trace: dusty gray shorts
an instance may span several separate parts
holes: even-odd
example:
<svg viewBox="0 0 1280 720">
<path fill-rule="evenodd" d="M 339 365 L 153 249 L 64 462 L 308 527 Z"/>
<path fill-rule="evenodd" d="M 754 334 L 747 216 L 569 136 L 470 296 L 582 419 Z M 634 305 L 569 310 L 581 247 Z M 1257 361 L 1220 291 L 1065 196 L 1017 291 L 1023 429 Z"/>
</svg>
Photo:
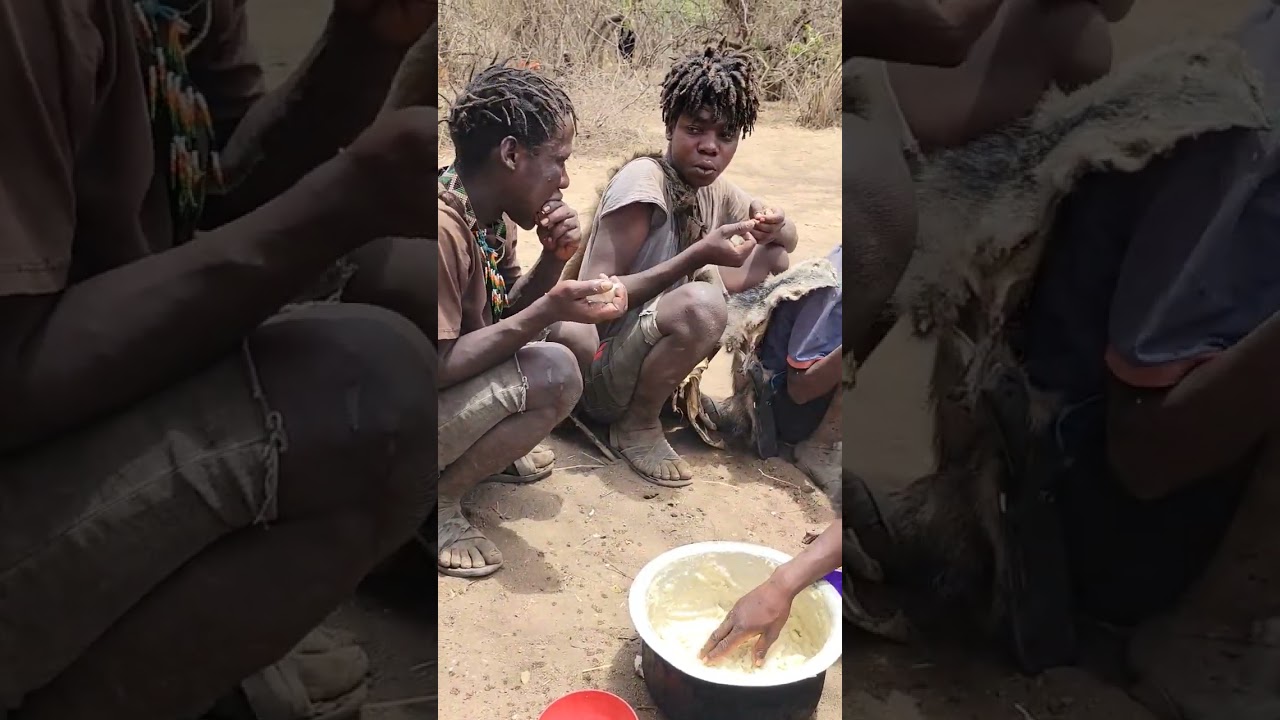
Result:
<svg viewBox="0 0 1280 720">
<path fill-rule="evenodd" d="M 597 422 L 612 423 L 624 414 L 634 394 L 644 360 L 661 337 L 657 325 L 656 310 L 661 294 L 637 314 L 633 316 L 611 337 L 604 340 L 598 348 L 584 383 L 582 405 L 587 414 Z"/>
<path fill-rule="evenodd" d="M 52 681 L 135 604 L 209 544 L 235 530 L 275 519 L 278 462 L 284 439 L 282 418 L 268 409 L 246 350 L 113 416 L 16 454 L 0 457 L 0 669 L 0 717 L 26 694 Z"/>
<path fill-rule="evenodd" d="M 456 460 L 485 434 L 504 419 L 527 409 L 528 381 L 520 367 L 518 358 L 513 358 L 487 371 L 441 391 L 438 400 L 438 468 L 442 471 Z"/>
</svg>

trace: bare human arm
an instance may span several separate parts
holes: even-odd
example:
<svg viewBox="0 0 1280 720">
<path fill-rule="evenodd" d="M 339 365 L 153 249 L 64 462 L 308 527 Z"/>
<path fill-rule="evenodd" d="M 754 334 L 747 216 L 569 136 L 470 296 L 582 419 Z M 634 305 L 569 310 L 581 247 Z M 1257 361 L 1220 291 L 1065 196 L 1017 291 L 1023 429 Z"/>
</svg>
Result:
<svg viewBox="0 0 1280 720">
<path fill-rule="evenodd" d="M 439 258 L 436 305 L 439 346 L 438 385 L 442 390 L 480 374 L 512 358 L 518 350 L 555 322 L 564 320 L 589 324 L 609 321 L 622 315 L 628 305 L 625 291 L 611 303 L 590 303 L 585 298 L 604 291 L 604 280 L 589 281 L 564 280 L 542 293 L 530 292 L 528 283 L 524 289 L 524 306 L 519 309 L 509 308 L 499 321 L 480 328 L 467 328 L 468 301 L 474 302 L 468 289 L 474 280 L 474 240 L 466 222 L 455 208 L 441 203 L 437 218 Z M 507 257 L 500 271 L 506 277 L 520 269 L 513 257 Z M 563 261 L 552 252 L 544 252 L 539 264 L 563 266 Z M 542 282 L 536 278 L 525 282 Z M 491 312 L 487 304 L 483 312 Z"/>
<path fill-rule="evenodd" d="M 673 258 L 644 271 L 631 275 L 624 274 L 631 266 L 647 239 L 654 205 L 638 202 L 614 210 L 599 220 L 600 225 L 592 249 L 591 261 L 584 266 L 584 277 L 617 276 L 627 291 L 630 303 L 634 306 L 642 305 L 672 286 L 681 278 L 689 275 L 707 264 L 699 245 L 695 243 Z"/>
<path fill-rule="evenodd" d="M 222 0 L 215 5 L 219 12 L 209 36 L 194 52 L 191 60 L 193 79 L 208 99 L 222 153 L 222 163 L 228 187 L 225 193 L 210 195 L 200 225 L 207 230 L 239 217 L 270 200 L 351 141 L 369 125 L 382 106 L 392 80 L 408 47 L 385 42 L 365 20 L 337 4 L 318 40 L 300 66 L 277 88 L 266 94 L 262 69 L 250 48 L 246 0 Z"/>
<path fill-rule="evenodd" d="M 543 252 L 527 273 L 523 273 L 510 290 L 510 306 L 506 316 L 510 317 L 528 308 L 540 297 L 546 294 L 558 281 L 566 263 L 560 260 L 550 253 Z"/>
<path fill-rule="evenodd" d="M 821 579 L 841 566 L 842 560 L 842 522 L 838 519 L 833 522 L 808 546 L 799 555 L 776 569 L 768 582 L 775 584 L 793 599 L 803 589 Z"/>
<path fill-rule="evenodd" d="M 348 162 L 336 160 L 319 168 L 293 188 L 253 213 L 184 245 L 102 273 L 55 294 L 0 296 L 0 453 L 76 425 L 146 395 L 235 348 L 250 331 L 311 282 L 329 263 L 377 236 L 357 198 L 347 191 Z"/>
<path fill-rule="evenodd" d="M 845 59 L 852 57 L 868 57 L 894 62 L 945 67 L 956 67 L 964 62 L 973 46 L 995 18 L 1003 0 L 855 0 L 846 4 L 847 22 L 844 39 Z"/>
<path fill-rule="evenodd" d="M 1102 11 L 1088 3 L 1070 3 L 1061 5 L 1053 10 L 1046 24 L 1051 28 L 1052 56 L 1055 60 L 1053 81 L 1063 92 L 1071 92 L 1096 81 L 1104 76 L 1111 70 L 1114 52 L 1110 27 Z"/>
<path fill-rule="evenodd" d="M 818 360 L 806 369 L 788 368 L 787 387 L 788 394 L 794 403 L 802 405 L 819 398 L 838 386 L 841 380 L 843 367 L 842 346 L 838 346 L 834 351 Z"/>
<path fill-rule="evenodd" d="M 604 291 L 606 280 L 587 281 L 565 280 L 558 283 L 549 291 L 533 301 L 524 310 L 508 316 L 496 323 L 452 339 L 441 339 L 439 343 L 438 388 L 444 389 L 475 376 L 512 358 L 516 352 L 554 322 L 565 321 L 588 324 L 607 322 L 619 318 L 627 309 L 627 298 L 625 291 L 611 303 L 588 303 L 585 298 Z M 451 284 L 442 276 L 440 286 L 443 293 Z"/>
<path fill-rule="evenodd" d="M 66 40 L 45 13 L 67 9 L 51 5 L 10 4 L 12 25 L 0 26 L 0 46 L 35 61 L 0 74 L 0 95 L 11 103 L 0 137 L 0 291 L 0 452 L 12 450 L 78 425 L 148 395 L 231 351 L 260 323 L 314 280 L 321 270 L 342 255 L 376 237 L 408 234 L 430 238 L 435 223 L 419 202 L 435 181 L 418 167 L 436 155 L 435 111 L 410 111 L 386 118 L 354 143 L 351 151 L 322 165 L 259 210 L 187 244 L 108 269 L 68 286 L 65 262 L 79 246 L 91 258 L 106 233 L 138 230 L 78 222 L 82 188 L 76 184 L 76 141 L 65 129 L 94 128 L 94 123 L 68 117 L 68 102 L 82 103 L 86 77 L 92 78 L 99 68 L 80 68 L 79 76 L 60 71 L 55 56 Z M 139 109 L 112 128 L 147 123 L 140 81 L 121 74 L 113 106 Z M 99 183 L 120 188 L 122 202 L 140 202 L 151 170 L 122 167 Z M 132 46 L 112 49 L 131 58 Z M 122 74 L 131 66 L 121 60 Z"/>
<path fill-rule="evenodd" d="M 827 527 L 817 539 L 797 556 L 777 568 L 766 582 L 741 598 L 735 605 L 719 628 L 712 634 L 699 654 L 707 663 L 713 663 L 753 638 L 758 638 L 752 654 L 756 664 L 762 664 L 768 650 L 778 638 L 789 617 L 793 599 L 805 588 L 841 566 L 842 560 L 842 522 L 838 519 Z"/>
<path fill-rule="evenodd" d="M 518 312 L 549 291 L 558 281 L 568 260 L 573 257 L 581 243 L 580 220 L 576 211 L 558 196 L 546 202 L 538 220 L 536 234 L 544 250 L 530 272 L 521 277 L 514 285 L 511 295 L 512 311 Z"/>
</svg>

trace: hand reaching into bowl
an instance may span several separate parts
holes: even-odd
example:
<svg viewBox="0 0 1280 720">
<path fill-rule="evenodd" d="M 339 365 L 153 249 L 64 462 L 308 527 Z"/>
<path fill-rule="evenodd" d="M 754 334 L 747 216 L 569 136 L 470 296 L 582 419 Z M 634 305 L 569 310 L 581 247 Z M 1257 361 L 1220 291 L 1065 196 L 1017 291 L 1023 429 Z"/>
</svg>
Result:
<svg viewBox="0 0 1280 720">
<path fill-rule="evenodd" d="M 776 641 L 789 617 L 792 603 L 796 595 L 771 579 L 739 599 L 719 628 L 713 632 L 699 656 L 708 664 L 717 662 L 753 638 L 758 638 L 752 653 L 753 664 L 757 667 L 763 665 L 768 650 Z"/>
<path fill-rule="evenodd" d="M 796 557 L 776 569 L 768 580 L 739 599 L 720 626 L 714 631 L 700 652 L 700 658 L 709 664 L 717 662 L 752 639 L 757 639 L 751 655 L 756 668 L 763 665 L 768 651 L 777 640 L 790 615 L 792 602 L 803 589 L 838 568 L 841 563 L 841 522 L 838 518 L 810 545 Z"/>
</svg>

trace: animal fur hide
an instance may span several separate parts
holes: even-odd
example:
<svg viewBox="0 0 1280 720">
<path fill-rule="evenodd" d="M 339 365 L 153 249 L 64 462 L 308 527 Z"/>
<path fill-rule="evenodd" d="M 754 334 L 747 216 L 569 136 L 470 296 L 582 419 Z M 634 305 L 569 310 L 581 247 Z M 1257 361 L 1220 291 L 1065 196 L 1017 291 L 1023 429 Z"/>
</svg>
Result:
<svg viewBox="0 0 1280 720">
<path fill-rule="evenodd" d="M 981 306 L 989 326 L 973 342 L 997 332 L 1018 302 L 1036 268 L 1058 206 L 1084 174 L 1097 170 L 1136 172 L 1181 141 L 1200 134 L 1232 128 L 1263 128 L 1268 126 L 1260 82 L 1239 46 L 1221 39 L 1177 46 L 1117 69 L 1113 74 L 1071 95 L 1052 94 L 1030 117 L 958 148 L 931 155 L 916 173 L 920 214 L 919 246 L 896 295 L 897 304 L 913 318 L 917 333 L 954 332 L 969 324 L 963 316 L 972 301 Z"/>
<path fill-rule="evenodd" d="M 815 258 L 800 263 L 781 274 L 768 278 L 758 286 L 728 297 L 728 321 L 721 339 L 721 349 L 730 355 L 733 394 L 718 405 L 731 425 L 747 437 L 753 437 L 756 430 L 756 419 L 753 412 L 756 399 L 754 389 L 744 369 L 746 361 L 755 356 L 767 331 L 773 310 L 782 302 L 798 299 L 819 288 L 840 286 L 840 279 L 831 262 L 824 258 Z M 724 442 L 714 434 L 723 430 L 701 408 L 700 378 L 709 363 L 709 359 L 697 367 L 680 386 L 674 398 L 675 409 L 688 421 L 700 438 L 713 447 L 724 448 Z"/>
</svg>

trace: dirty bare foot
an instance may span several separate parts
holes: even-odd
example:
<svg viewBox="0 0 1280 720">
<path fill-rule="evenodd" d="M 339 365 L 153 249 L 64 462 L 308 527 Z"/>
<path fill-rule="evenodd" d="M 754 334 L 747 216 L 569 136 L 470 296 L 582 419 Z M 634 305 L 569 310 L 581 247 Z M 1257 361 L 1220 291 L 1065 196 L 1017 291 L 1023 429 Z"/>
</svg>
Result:
<svg viewBox="0 0 1280 720">
<path fill-rule="evenodd" d="M 660 423 L 656 420 L 650 425 L 628 426 L 622 421 L 615 422 L 609 429 L 609 442 L 638 474 L 650 482 L 665 487 L 683 487 L 692 483 L 692 468 L 679 456 L 666 439 Z"/>
<path fill-rule="evenodd" d="M 901 610 L 895 610 L 885 617 L 876 617 L 865 608 L 855 593 L 851 583 L 846 578 L 842 592 L 843 612 L 844 619 L 859 629 L 872 635 L 888 640 L 900 643 L 909 643 L 915 632 L 909 620 Z"/>
<path fill-rule="evenodd" d="M 494 573 L 503 565 L 502 555 L 498 548 L 467 520 L 458 501 L 448 502 L 442 500 L 439 509 L 437 535 L 438 549 L 438 569 L 441 574 L 455 577 L 472 578 L 484 577 Z"/>
<path fill-rule="evenodd" d="M 795 445 L 795 465 L 828 497 L 838 514 L 842 509 L 842 441 L 831 444 L 819 443 L 812 440 L 805 440 Z"/>
<path fill-rule="evenodd" d="M 1280 617 L 1257 623 L 1248 633 L 1233 633 L 1195 625 L 1175 616 L 1151 621 L 1141 627 L 1130 644 L 1130 662 L 1139 679 L 1132 692 L 1135 698 L 1163 720 L 1273 720 L 1280 717 Z"/>
</svg>

